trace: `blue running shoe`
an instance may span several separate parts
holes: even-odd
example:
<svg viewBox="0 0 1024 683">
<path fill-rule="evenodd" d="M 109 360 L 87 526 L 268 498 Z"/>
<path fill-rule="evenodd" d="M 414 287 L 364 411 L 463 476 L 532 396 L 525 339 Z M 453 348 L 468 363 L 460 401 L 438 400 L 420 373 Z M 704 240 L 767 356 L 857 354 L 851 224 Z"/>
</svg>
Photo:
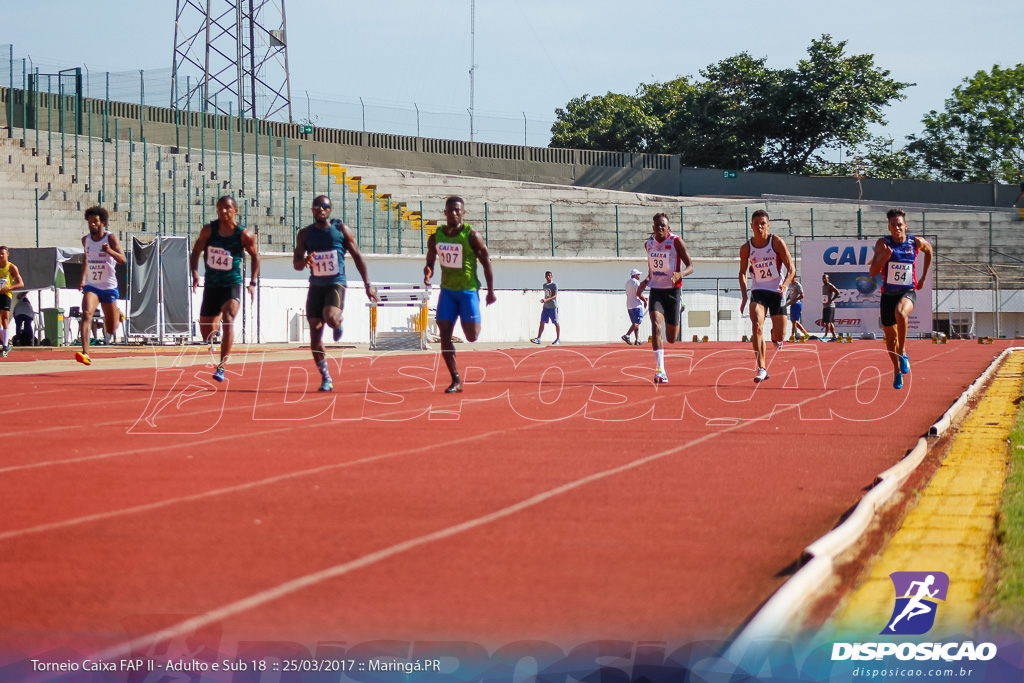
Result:
<svg viewBox="0 0 1024 683">
<path fill-rule="evenodd" d="M 901 373 L 905 374 L 910 372 L 910 365 L 908 356 L 905 354 L 899 356 L 899 365 Z"/>
<path fill-rule="evenodd" d="M 896 389 L 901 389 L 903 386 L 903 377 L 901 372 L 894 373 L 893 388 Z"/>
<path fill-rule="evenodd" d="M 223 365 L 219 365 L 217 369 L 213 375 L 213 379 L 219 382 L 223 382 L 225 379 L 225 370 Z"/>
<path fill-rule="evenodd" d="M 333 392 L 333 383 L 331 379 L 323 379 L 322 383 L 318 389 L 319 392 Z"/>
</svg>

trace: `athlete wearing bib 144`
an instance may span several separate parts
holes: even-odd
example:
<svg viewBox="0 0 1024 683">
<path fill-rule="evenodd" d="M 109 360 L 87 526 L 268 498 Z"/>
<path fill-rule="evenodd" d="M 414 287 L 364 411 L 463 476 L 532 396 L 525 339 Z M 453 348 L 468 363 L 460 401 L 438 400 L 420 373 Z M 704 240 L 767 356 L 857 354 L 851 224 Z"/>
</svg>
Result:
<svg viewBox="0 0 1024 683">
<path fill-rule="evenodd" d="M 900 389 L 903 385 L 903 375 L 910 372 L 910 363 L 905 349 L 909 318 L 916 302 L 916 290 L 921 288 L 929 270 L 932 258 L 932 247 L 926 240 L 909 234 L 904 212 L 900 209 L 890 209 L 887 213 L 889 235 L 877 241 L 869 272 L 873 278 L 881 273 L 883 281 L 880 303 L 880 315 L 886 343 L 894 369 L 893 388 Z M 916 269 L 916 259 L 919 251 L 925 255 L 920 275 Z"/>
<path fill-rule="evenodd" d="M 218 219 L 203 227 L 191 251 L 190 264 L 194 292 L 198 290 L 199 282 L 198 264 L 200 256 L 204 256 L 205 268 L 204 294 L 200 312 L 200 330 L 204 341 L 209 342 L 219 326 L 223 326 L 219 363 L 212 377 L 220 383 L 225 379 L 225 366 L 233 344 L 233 324 L 241 303 L 242 277 L 242 263 L 245 252 L 250 255 L 251 262 L 250 281 L 248 287 L 251 301 L 254 300 L 260 264 L 254 233 L 237 224 L 237 206 L 232 196 L 223 196 L 217 202 Z"/>
<path fill-rule="evenodd" d="M 111 344 L 120 322 L 120 311 L 116 305 L 119 295 L 117 287 L 116 265 L 125 264 L 127 260 L 115 235 L 107 231 L 109 213 L 104 207 L 95 206 L 86 210 L 84 215 L 90 232 L 82 240 L 85 256 L 85 263 L 79 288 L 83 293 L 81 312 L 81 340 L 82 350 L 75 355 L 76 361 L 90 366 L 89 347 L 94 315 L 97 307 L 102 306 L 105 337 L 105 343 Z"/>
<path fill-rule="evenodd" d="M 663 328 L 670 344 L 677 340 L 679 327 L 680 297 L 682 278 L 693 272 L 693 266 L 684 243 L 681 238 L 671 233 L 667 214 L 659 212 L 653 216 L 652 236 L 645 241 L 645 248 L 648 258 L 649 273 L 646 279 L 640 283 L 636 293 L 641 295 L 645 288 L 650 287 L 649 307 L 652 330 L 652 342 L 656 363 L 654 384 L 668 383 L 668 378 L 664 356 L 662 333 Z"/>
<path fill-rule="evenodd" d="M 751 217 L 752 238 L 741 247 L 739 281 L 742 297 L 740 312 L 744 312 L 748 299 L 748 276 L 752 277 L 749 314 L 752 324 L 752 340 L 757 366 L 754 382 L 759 383 L 768 378 L 766 358 L 766 344 L 763 332 L 763 326 L 767 315 L 772 319 L 772 339 L 777 350 L 782 348 L 787 318 L 782 296 L 794 278 L 794 264 L 786 243 L 779 236 L 770 234 L 769 216 L 765 210 L 757 210 Z"/>
<path fill-rule="evenodd" d="M 8 338 L 8 328 L 10 321 L 12 302 L 11 292 L 16 289 L 22 288 L 24 284 L 17 267 L 9 261 L 9 249 L 5 246 L 0 246 L 0 355 L 7 357 L 10 351 L 10 344 Z"/>
<path fill-rule="evenodd" d="M 375 302 L 380 300 L 368 277 L 366 267 L 351 229 L 340 221 L 330 219 L 333 203 L 326 195 L 314 197 L 311 209 L 315 222 L 301 229 L 296 236 L 296 246 L 293 256 L 293 267 L 297 270 L 310 269 L 309 288 L 306 301 L 306 315 L 309 323 L 312 355 L 322 379 L 319 391 L 333 391 L 333 381 L 328 368 L 323 340 L 324 324 L 332 329 L 334 341 L 339 341 L 342 335 L 342 321 L 347 282 L 344 257 L 350 255 L 364 283 L 368 299 Z"/>
<path fill-rule="evenodd" d="M 452 380 L 445 393 L 461 392 L 463 387 L 458 371 L 453 340 L 454 322 L 460 318 L 467 341 L 472 342 L 478 338 L 481 328 L 479 297 L 480 282 L 477 276 L 477 260 L 483 270 L 487 286 L 486 304 L 490 305 L 496 301 L 493 286 L 493 275 L 487 249 L 483 241 L 470 225 L 464 223 L 465 203 L 461 197 L 452 196 L 447 199 L 444 210 L 446 221 L 428 240 L 423 282 L 430 287 L 436 261 L 440 261 L 441 273 L 441 286 L 436 315 L 443 358 Z"/>
</svg>

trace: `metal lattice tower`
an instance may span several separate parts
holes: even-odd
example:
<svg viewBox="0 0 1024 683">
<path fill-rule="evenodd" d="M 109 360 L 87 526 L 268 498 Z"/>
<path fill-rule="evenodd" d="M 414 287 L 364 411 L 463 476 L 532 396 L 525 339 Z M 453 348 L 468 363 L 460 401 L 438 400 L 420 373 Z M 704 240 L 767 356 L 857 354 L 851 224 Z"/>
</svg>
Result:
<svg viewBox="0 0 1024 683">
<path fill-rule="evenodd" d="M 176 108 L 236 113 L 251 118 L 269 119 L 285 115 L 290 123 L 292 119 L 286 31 L 285 0 L 177 0 L 175 27 L 171 107 Z"/>
</svg>

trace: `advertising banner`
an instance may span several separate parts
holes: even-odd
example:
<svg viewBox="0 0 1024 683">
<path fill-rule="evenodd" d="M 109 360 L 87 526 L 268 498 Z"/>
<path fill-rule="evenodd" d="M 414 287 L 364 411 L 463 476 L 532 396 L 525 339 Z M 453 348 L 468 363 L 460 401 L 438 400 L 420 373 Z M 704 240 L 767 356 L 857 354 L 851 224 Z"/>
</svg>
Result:
<svg viewBox="0 0 1024 683">
<path fill-rule="evenodd" d="M 869 270 L 874 251 L 874 240 L 809 240 L 801 242 L 801 265 L 799 279 L 804 289 L 803 324 L 811 334 L 821 334 L 825 329 L 822 319 L 824 302 L 829 298 L 824 294 L 822 275 L 828 275 L 830 281 L 839 291 L 839 296 L 834 300 L 835 310 L 834 320 L 836 332 L 858 335 L 869 332 L 881 335 L 882 329 L 879 315 L 882 275 L 870 277 Z M 927 334 L 932 331 L 932 280 L 927 277 L 922 288 L 918 290 L 914 310 L 909 319 L 908 334 L 912 336 L 922 333 Z M 923 254 L 918 253 L 915 270 L 920 277 L 923 265 Z"/>
</svg>

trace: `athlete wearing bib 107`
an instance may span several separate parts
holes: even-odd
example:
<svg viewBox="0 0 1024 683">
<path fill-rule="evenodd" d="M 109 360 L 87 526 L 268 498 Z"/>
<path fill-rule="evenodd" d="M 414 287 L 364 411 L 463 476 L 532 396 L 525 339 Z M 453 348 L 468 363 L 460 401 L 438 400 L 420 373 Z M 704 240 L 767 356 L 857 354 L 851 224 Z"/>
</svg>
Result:
<svg viewBox="0 0 1024 683">
<path fill-rule="evenodd" d="M 296 246 L 293 256 L 294 270 L 311 269 L 306 304 L 306 315 L 309 323 L 312 355 L 322 379 L 319 391 L 333 391 L 333 381 L 329 372 L 323 340 L 324 324 L 332 329 L 334 341 L 339 341 L 342 335 L 342 321 L 347 281 L 344 258 L 349 253 L 364 283 L 367 296 L 371 301 L 379 301 L 375 290 L 369 280 L 364 262 L 350 228 L 340 221 L 330 219 L 333 204 L 328 196 L 320 195 L 313 199 L 312 210 L 314 223 L 301 229 L 296 236 Z"/>
<path fill-rule="evenodd" d="M 903 375 L 910 372 L 910 363 L 905 349 L 909 318 L 916 302 L 916 290 L 922 287 L 932 260 L 932 247 L 926 240 L 909 234 L 905 214 L 902 209 L 890 209 L 887 214 L 890 235 L 877 241 L 869 272 L 872 277 L 882 274 L 883 282 L 880 303 L 880 315 L 886 343 L 894 369 L 893 388 L 900 389 L 903 385 Z M 916 259 L 919 251 L 925 255 L 920 275 L 916 269 Z"/>
<path fill-rule="evenodd" d="M 757 210 L 751 217 L 752 238 L 741 247 L 739 281 L 742 297 L 740 312 L 744 312 L 748 299 L 748 275 L 753 279 L 750 295 L 750 317 L 752 324 L 752 343 L 757 364 L 754 382 L 759 383 L 767 379 L 766 346 L 762 327 L 768 315 L 772 320 L 772 339 L 777 350 L 782 348 L 786 325 L 786 312 L 783 302 L 783 295 L 794 278 L 794 264 L 784 240 L 770 233 L 769 216 L 765 210 Z"/>
<path fill-rule="evenodd" d="M 248 289 L 250 300 L 254 300 L 260 265 L 254 233 L 237 224 L 237 205 L 232 196 L 223 196 L 217 202 L 218 219 L 203 227 L 191 251 L 190 264 L 194 291 L 198 290 L 199 283 L 198 262 L 202 254 L 206 263 L 203 300 L 200 311 L 200 331 L 205 342 L 209 342 L 219 326 L 223 326 L 219 363 L 212 378 L 222 383 L 225 378 L 225 366 L 233 344 L 233 324 L 241 303 L 242 277 L 242 264 L 245 252 L 251 256 L 251 271 Z"/>
<path fill-rule="evenodd" d="M 85 253 L 85 263 L 79 288 L 83 293 L 80 328 L 82 350 L 75 355 L 76 361 L 90 366 L 89 347 L 94 315 L 97 307 L 102 306 L 105 337 L 105 343 L 111 344 L 120 322 L 120 311 L 116 305 L 119 295 L 117 286 L 116 265 L 126 263 L 126 258 L 115 235 L 107 231 L 109 212 L 104 208 L 95 206 L 86 210 L 84 215 L 90 233 L 82 238 L 82 242 Z"/>
<path fill-rule="evenodd" d="M 637 290 L 639 296 L 645 288 L 650 287 L 649 307 L 652 330 L 652 342 L 656 363 L 654 384 L 668 383 L 668 378 L 664 356 L 662 333 L 663 328 L 670 344 L 677 340 L 679 327 L 680 297 L 682 278 L 693 272 L 693 266 L 685 246 L 681 238 L 671 233 L 667 213 L 658 213 L 653 216 L 652 236 L 645 241 L 649 270 L 647 278 L 641 282 Z"/>
<path fill-rule="evenodd" d="M 463 387 L 458 371 L 453 340 L 454 321 L 461 319 L 463 331 L 468 342 L 476 341 L 482 328 L 479 301 L 479 282 L 476 266 L 478 259 L 483 270 L 487 286 L 486 304 L 490 305 L 496 301 L 493 286 L 493 275 L 487 249 L 483 241 L 470 225 L 463 223 L 466 202 L 460 197 L 452 196 L 447 199 L 444 210 L 446 221 L 428 240 L 423 282 L 430 287 L 436 261 L 440 260 L 441 274 L 441 286 L 436 315 L 443 358 L 452 380 L 445 393 L 461 392 Z"/>
</svg>

